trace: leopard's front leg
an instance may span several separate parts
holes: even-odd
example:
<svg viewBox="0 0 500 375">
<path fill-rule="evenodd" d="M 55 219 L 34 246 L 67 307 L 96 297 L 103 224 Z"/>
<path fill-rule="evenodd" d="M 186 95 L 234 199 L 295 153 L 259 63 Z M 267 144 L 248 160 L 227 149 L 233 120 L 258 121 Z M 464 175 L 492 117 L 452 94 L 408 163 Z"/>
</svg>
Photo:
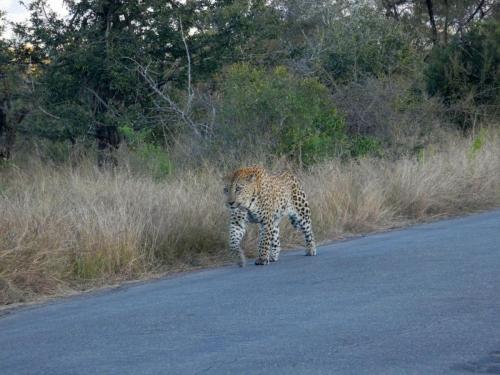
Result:
<svg viewBox="0 0 500 375">
<path fill-rule="evenodd" d="M 275 262 L 278 260 L 281 249 L 280 242 L 279 226 L 279 222 L 275 222 L 273 226 L 272 231 L 272 236 L 270 252 L 270 259 L 269 257 L 270 262 Z"/>
<path fill-rule="evenodd" d="M 265 222 L 260 224 L 259 237 L 259 256 L 254 263 L 257 265 L 264 265 L 269 263 L 270 251 L 272 236 L 273 224 Z"/>
<path fill-rule="evenodd" d="M 229 228 L 230 238 L 229 245 L 232 255 L 238 257 L 238 264 L 240 267 L 244 267 L 246 262 L 245 256 L 243 251 L 240 246 L 242 238 L 244 237 L 246 230 L 246 225 L 248 221 L 247 213 L 242 210 L 236 209 L 231 212 L 231 215 Z"/>
</svg>

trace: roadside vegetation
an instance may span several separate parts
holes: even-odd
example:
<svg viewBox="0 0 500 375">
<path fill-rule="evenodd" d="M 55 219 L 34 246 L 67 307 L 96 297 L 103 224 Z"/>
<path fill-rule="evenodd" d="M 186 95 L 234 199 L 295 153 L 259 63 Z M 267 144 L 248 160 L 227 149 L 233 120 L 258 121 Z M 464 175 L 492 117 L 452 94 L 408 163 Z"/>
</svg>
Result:
<svg viewBox="0 0 500 375">
<path fill-rule="evenodd" d="M 222 190 L 222 176 L 237 167 L 259 163 L 274 171 L 290 168 L 300 176 L 311 202 L 315 232 L 320 242 L 493 207 L 500 204 L 500 17 L 495 1 L 383 1 L 365 2 L 284 0 L 276 1 L 105 1 L 67 2 L 70 16 L 63 20 L 40 0 L 27 1 L 31 23 L 14 25 L 14 39 L 0 38 L 0 304 L 23 302 L 171 272 L 231 262 L 227 249 L 227 218 Z M 303 240 L 284 222 L 281 239 L 285 247 L 301 246 Z M 254 256 L 257 228 L 251 229 L 244 243 L 248 256 Z"/>
<path fill-rule="evenodd" d="M 2 304 L 24 301 L 43 295 L 61 294 L 127 280 L 148 277 L 164 272 L 190 269 L 231 261 L 227 249 L 227 217 L 222 190 L 222 176 L 229 168 L 206 165 L 196 169 L 183 169 L 160 181 L 127 163 L 114 171 L 100 170 L 88 161 L 76 167 L 69 165 L 48 166 L 43 162 L 36 160 L 27 168 L 3 167 L 0 188 L 0 296 Z M 455 139 L 437 149 L 430 147 L 413 156 L 405 156 L 394 160 L 366 157 L 343 162 L 336 160 L 323 162 L 299 173 L 308 193 L 312 208 L 315 233 L 319 241 L 337 239 L 351 235 L 402 226 L 412 223 L 494 207 L 500 203 L 500 138 L 497 134 L 482 133 L 481 138 Z M 282 240 L 285 247 L 302 246 L 302 238 L 285 221 L 282 225 Z M 248 256 L 255 256 L 257 228 L 253 228 L 246 239 L 245 248 Z M 278 160 L 268 168 L 278 170 L 283 167 Z"/>
</svg>

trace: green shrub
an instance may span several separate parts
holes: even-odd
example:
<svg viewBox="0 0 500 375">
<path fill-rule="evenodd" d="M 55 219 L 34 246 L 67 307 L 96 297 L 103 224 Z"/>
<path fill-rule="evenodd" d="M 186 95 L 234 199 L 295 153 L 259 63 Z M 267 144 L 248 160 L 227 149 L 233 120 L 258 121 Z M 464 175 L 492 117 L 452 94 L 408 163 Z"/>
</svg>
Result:
<svg viewBox="0 0 500 375">
<path fill-rule="evenodd" d="M 221 130 L 226 139 L 234 145 L 241 143 L 249 143 L 257 136 L 260 144 L 266 144 L 274 154 L 287 156 L 302 164 L 310 164 L 315 161 L 329 157 L 348 155 L 350 151 L 350 143 L 345 131 L 344 120 L 335 109 L 327 88 L 315 78 L 297 78 L 284 67 L 278 67 L 270 71 L 251 67 L 245 64 L 236 64 L 229 68 L 222 80 L 222 122 L 225 126 Z"/>
<path fill-rule="evenodd" d="M 128 124 L 123 124 L 119 129 L 120 136 L 126 143 L 128 147 L 139 160 L 141 170 L 146 171 L 155 179 L 162 179 L 169 175 L 172 171 L 172 164 L 167 152 L 162 145 L 155 143 L 157 140 L 152 129 L 143 129 L 136 131 Z"/>
<path fill-rule="evenodd" d="M 463 129 L 470 128 L 476 119 L 471 117 L 476 115 L 470 111 L 482 105 L 494 106 L 499 100 L 500 76 L 500 21 L 491 21 L 473 29 L 461 38 L 455 37 L 445 49 L 441 46 L 434 48 L 429 58 L 425 73 L 428 92 L 432 95 L 440 95 L 448 106 L 459 104 L 464 108 L 456 108 L 455 119 Z"/>
<path fill-rule="evenodd" d="M 473 159 L 481 150 L 484 146 L 488 137 L 488 133 L 485 129 L 481 129 L 475 136 L 472 140 L 468 154 L 470 159 Z"/>
<path fill-rule="evenodd" d="M 367 77 L 378 77 L 395 74 L 407 74 L 413 71 L 421 62 L 418 52 L 414 46 L 414 33 L 401 23 L 386 17 L 376 10 L 368 6 L 353 7 L 349 15 L 339 16 L 333 12 L 328 27 L 324 32 L 324 46 L 319 60 L 324 72 L 328 73 L 328 80 L 344 83 L 361 80 Z"/>
<path fill-rule="evenodd" d="M 172 170 L 172 165 L 170 160 L 167 154 L 163 148 L 157 145 L 145 143 L 138 147 L 137 152 L 140 158 L 144 163 L 145 166 L 152 176 L 153 178 L 161 180 L 170 174 Z"/>
<path fill-rule="evenodd" d="M 352 157 L 357 157 L 370 155 L 375 156 L 381 156 L 382 152 L 382 148 L 380 142 L 376 138 L 367 136 L 357 136 L 353 138 L 351 152 Z"/>
</svg>

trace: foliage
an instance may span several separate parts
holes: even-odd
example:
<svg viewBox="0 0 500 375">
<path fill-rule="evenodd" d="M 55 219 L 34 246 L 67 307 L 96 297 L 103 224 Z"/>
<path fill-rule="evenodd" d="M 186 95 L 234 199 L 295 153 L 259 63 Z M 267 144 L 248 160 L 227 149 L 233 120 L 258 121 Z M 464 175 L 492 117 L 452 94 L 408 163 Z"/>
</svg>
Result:
<svg viewBox="0 0 500 375">
<path fill-rule="evenodd" d="M 237 0 L 166 1 L 156 0 L 110 0 L 65 1 L 70 16 L 63 18 L 51 11 L 44 0 L 31 0 L 26 3 L 31 23 L 15 25 L 16 42 L 0 39 L 0 62 L 4 97 L 9 92 L 9 116 L 30 112 L 15 128 L 16 133 L 32 139 L 42 138 L 72 144 L 96 144 L 101 153 L 114 153 L 123 138 L 131 148 L 163 148 L 168 156 L 182 142 L 185 155 L 217 154 L 221 146 L 233 153 L 241 148 L 241 143 L 258 143 L 265 152 L 286 156 L 301 164 L 309 165 L 324 158 L 382 154 L 381 148 L 408 143 L 407 151 L 426 144 L 437 122 L 457 121 L 464 130 L 487 115 L 493 119 L 498 113 L 499 22 L 496 8 L 490 0 L 477 4 L 471 0 L 453 3 L 436 0 L 371 1 Z M 438 105 L 442 100 L 448 107 Z"/>
<path fill-rule="evenodd" d="M 402 24 L 385 17 L 371 8 L 365 6 L 358 8 L 354 8 L 350 14 L 337 20 L 330 20 L 330 26 L 324 31 L 323 52 L 320 58 L 324 71 L 328 76 L 330 81 L 343 82 L 356 81 L 368 77 L 382 77 L 387 75 L 412 73 L 422 60 L 413 44 L 415 37 L 413 32 Z"/>
<path fill-rule="evenodd" d="M 500 21 L 486 23 L 473 29 L 462 38 L 455 37 L 446 48 L 436 48 L 432 51 L 426 71 L 427 84 L 429 93 L 433 95 L 440 95 L 448 105 L 466 101 L 472 102 L 474 107 L 482 105 L 499 106 L 500 74 Z M 459 113 L 457 119 L 463 127 L 473 126 L 470 119 L 471 113 Z"/>
<path fill-rule="evenodd" d="M 423 45 L 446 46 L 450 38 L 454 35 L 458 35 L 462 36 L 467 33 L 479 23 L 489 18 L 494 18 L 495 14 L 498 10 L 498 2 L 495 0 L 480 0 L 482 1 L 468 0 L 451 1 L 445 0 L 428 0 L 424 1 L 418 0 L 379 0 L 379 7 L 383 9 L 386 16 L 405 23 L 420 35 L 420 41 Z"/>
<path fill-rule="evenodd" d="M 171 173 L 172 169 L 172 164 L 164 150 L 160 147 L 156 145 L 152 144 L 145 143 L 138 148 L 137 152 L 140 158 L 144 163 L 145 168 L 150 174 L 154 179 L 159 180 L 163 179 Z"/>
<path fill-rule="evenodd" d="M 203 44 L 202 54 L 200 61 L 204 70 L 213 73 L 217 72 L 226 65 L 239 62 L 245 62 L 262 65 L 277 65 L 279 61 L 288 57 L 289 53 L 282 46 L 286 26 L 278 10 L 262 0 L 253 1 L 241 0 L 222 0 L 213 2 L 213 8 L 208 17 L 208 24 L 204 25 L 206 33 L 198 38 Z M 206 52 L 210 53 L 208 57 Z"/>
<path fill-rule="evenodd" d="M 127 125 L 123 125 L 119 129 L 120 134 L 128 146 L 128 148 L 134 156 L 138 158 L 143 170 L 157 180 L 162 180 L 172 172 L 173 167 L 171 162 L 165 149 L 158 144 L 154 142 L 155 136 L 152 129 L 144 129 L 140 131 L 134 131 L 134 129 Z"/>
<path fill-rule="evenodd" d="M 29 63 L 32 46 L 30 45 L 20 46 L 11 41 L 0 39 L 0 159 L 10 159 L 16 136 L 16 130 L 25 118 L 29 111 L 33 100 L 33 96 L 28 84 L 28 79 L 32 73 Z M 3 31 L 3 14 L 0 10 L 0 36 Z"/>
<path fill-rule="evenodd" d="M 270 71 L 251 67 L 246 64 L 235 64 L 228 69 L 221 82 L 223 95 L 222 120 L 226 126 L 223 130 L 230 134 L 229 142 L 234 143 L 241 139 L 250 142 L 257 130 L 258 141 L 268 142 L 271 151 L 279 155 L 288 155 L 300 163 L 309 164 L 316 160 L 328 157 L 348 155 L 350 144 L 346 135 L 344 121 L 337 113 L 329 96 L 327 88 L 314 78 L 298 78 L 283 67 L 278 67 Z"/>
<path fill-rule="evenodd" d="M 121 116 L 122 109 L 139 102 L 144 108 L 148 102 L 143 100 L 145 92 L 137 75 L 133 73 L 134 68 L 133 58 L 140 55 L 142 49 L 138 42 L 139 35 L 134 27 L 141 14 L 136 3 L 99 1 L 81 2 L 68 1 L 69 12 L 74 15 L 70 21 L 63 21 L 52 12 L 46 13 L 44 1 L 36 0 L 28 4 L 31 15 L 31 26 L 17 27 L 21 39 L 35 45 L 34 62 L 45 61 L 48 63 L 37 65 L 40 72 L 36 87 L 42 105 L 51 115 L 48 123 L 44 127 L 45 113 L 35 120 L 34 130 L 42 137 L 60 140 L 64 138 L 72 140 L 92 134 L 95 124 L 100 124 L 116 126 Z"/>
<path fill-rule="evenodd" d="M 485 129 L 481 129 L 475 137 L 473 138 L 471 143 L 469 153 L 468 151 L 469 158 L 473 159 L 481 150 L 487 142 L 488 136 L 488 135 Z"/>
</svg>

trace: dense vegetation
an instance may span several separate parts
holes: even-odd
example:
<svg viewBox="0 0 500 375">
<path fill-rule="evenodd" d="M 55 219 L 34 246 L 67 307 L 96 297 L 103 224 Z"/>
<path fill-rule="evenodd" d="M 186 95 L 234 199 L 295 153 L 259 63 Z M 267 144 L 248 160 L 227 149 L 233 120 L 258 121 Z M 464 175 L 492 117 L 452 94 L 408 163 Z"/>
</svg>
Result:
<svg viewBox="0 0 500 375">
<path fill-rule="evenodd" d="M 499 107 L 500 15 L 494 1 L 399 0 L 365 1 L 246 0 L 160 1 L 155 0 L 113 1 L 106 0 L 68 1 L 69 15 L 63 19 L 49 9 L 43 0 L 28 1 L 31 20 L 29 24 L 15 26 L 16 40 L 1 40 L 0 65 L 1 72 L 2 156 L 9 159 L 16 139 L 34 141 L 51 140 L 52 157 L 64 159 L 75 145 L 99 149 L 99 162 L 120 162 L 112 154 L 122 143 L 143 154 L 163 154 L 163 172 L 171 172 L 173 158 L 178 164 L 179 148 L 191 157 L 219 158 L 222 153 L 245 150 L 285 157 L 306 166 L 325 158 L 417 151 L 431 141 L 435 128 L 456 128 L 466 131 L 497 117 Z"/>
<path fill-rule="evenodd" d="M 66 0 L 70 15 L 62 19 L 47 7 L 44 0 L 26 1 L 32 21 L 14 26 L 15 38 L 0 40 L 0 305 L 166 272 L 227 261 L 227 213 L 222 202 L 221 176 L 239 164 L 262 163 L 274 171 L 290 166 L 302 178 L 311 203 L 314 228 L 319 241 L 362 232 L 403 225 L 419 220 L 491 207 L 500 203 L 500 11 L 495 0 L 373 0 L 361 1 L 339 0 Z M 284 247 L 303 243 L 286 223 L 281 231 Z M 244 248 L 255 251 L 255 229 L 251 229 Z"/>
</svg>

